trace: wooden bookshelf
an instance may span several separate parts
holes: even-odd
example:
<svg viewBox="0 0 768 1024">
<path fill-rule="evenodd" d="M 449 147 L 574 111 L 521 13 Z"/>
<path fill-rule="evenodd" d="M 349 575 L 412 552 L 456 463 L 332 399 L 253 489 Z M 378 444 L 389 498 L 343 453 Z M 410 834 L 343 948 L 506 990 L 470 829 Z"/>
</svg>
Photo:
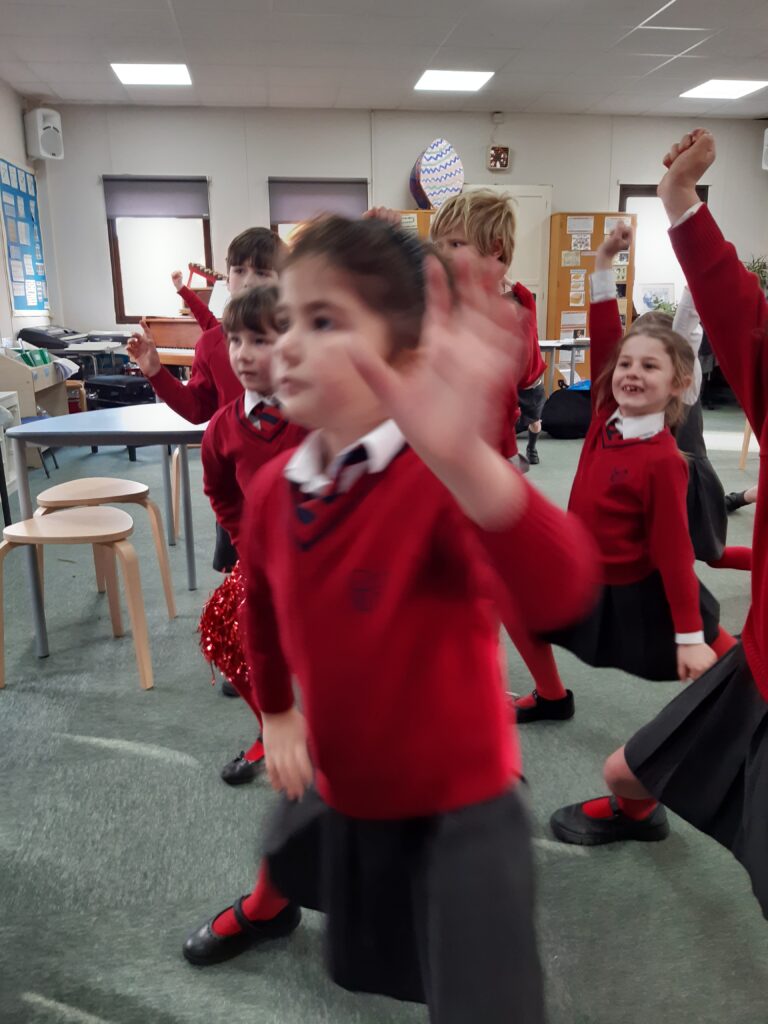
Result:
<svg viewBox="0 0 768 1024">
<path fill-rule="evenodd" d="M 561 213 L 551 215 L 547 319 L 547 339 L 588 337 L 589 293 L 589 276 L 595 269 L 596 250 L 619 219 L 637 226 L 637 214 L 602 212 Z M 625 255 L 621 253 L 613 263 L 616 270 L 620 312 L 628 328 L 632 318 L 632 299 L 635 271 L 635 242 Z M 578 355 L 574 369 L 583 380 L 591 376 L 588 350 Z"/>
</svg>

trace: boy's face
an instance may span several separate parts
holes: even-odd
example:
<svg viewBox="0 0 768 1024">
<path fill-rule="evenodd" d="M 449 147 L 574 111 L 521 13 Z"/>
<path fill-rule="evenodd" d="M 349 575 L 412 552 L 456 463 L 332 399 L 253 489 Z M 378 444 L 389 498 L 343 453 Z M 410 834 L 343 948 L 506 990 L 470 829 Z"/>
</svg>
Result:
<svg viewBox="0 0 768 1024">
<path fill-rule="evenodd" d="M 463 230 L 460 226 L 455 226 L 438 237 L 434 236 L 432 240 L 442 255 L 450 261 L 461 249 L 467 249 L 479 258 L 483 259 L 484 265 L 493 267 L 494 271 L 497 271 L 499 283 L 504 278 L 507 269 L 498 258 L 501 252 L 501 244 L 496 248 L 484 258 L 476 246 L 470 243 Z M 495 261 L 488 259 L 488 255 L 496 257 Z"/>
<path fill-rule="evenodd" d="M 229 358 L 233 370 L 245 390 L 268 395 L 273 393 L 272 373 L 271 371 L 273 351 L 278 335 L 273 329 L 262 332 L 255 332 L 245 327 L 228 334 Z"/>
<path fill-rule="evenodd" d="M 277 283 L 278 276 L 275 270 L 256 269 L 251 263 L 231 265 L 228 270 L 227 285 L 230 295 L 234 296 L 253 287 L 264 286 Z"/>
<path fill-rule="evenodd" d="M 288 418 L 310 429 L 321 428 L 360 437 L 385 417 L 381 404 L 356 371 L 349 354 L 350 350 L 369 348 L 386 358 L 391 348 L 388 325 L 385 319 L 364 305 L 343 275 L 319 256 L 302 260 L 290 266 L 281 274 L 278 318 L 286 324 L 275 348 L 273 372 L 277 392 Z"/>
</svg>

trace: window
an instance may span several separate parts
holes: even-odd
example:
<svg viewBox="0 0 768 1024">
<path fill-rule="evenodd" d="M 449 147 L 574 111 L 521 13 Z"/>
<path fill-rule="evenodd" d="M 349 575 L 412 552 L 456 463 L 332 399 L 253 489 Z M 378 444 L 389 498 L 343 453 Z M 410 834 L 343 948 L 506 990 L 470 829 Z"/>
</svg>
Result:
<svg viewBox="0 0 768 1024">
<path fill-rule="evenodd" d="M 336 179 L 313 180 L 299 179 L 268 179 L 269 195 L 270 221 L 272 229 L 287 241 L 299 223 L 324 213 L 337 214 L 354 219 L 360 217 L 368 209 L 368 182 L 363 179 L 340 180 Z"/>
<path fill-rule="evenodd" d="M 632 299 L 637 314 L 645 313 L 652 296 L 667 296 L 675 303 L 679 302 L 685 283 L 685 278 L 677 260 L 668 237 L 669 222 L 661 200 L 657 197 L 655 185 L 620 185 L 619 211 L 637 214 L 637 235 L 635 245 L 635 281 Z M 703 203 L 708 201 L 708 186 L 697 186 L 697 192 Z"/>
<path fill-rule="evenodd" d="M 170 281 L 170 272 L 179 269 L 185 272 L 190 261 L 210 266 L 212 262 L 207 178 L 116 177 L 105 176 L 103 180 L 113 282 L 116 320 L 120 323 L 138 322 L 143 315 L 174 316 L 179 314 L 180 302 Z"/>
</svg>

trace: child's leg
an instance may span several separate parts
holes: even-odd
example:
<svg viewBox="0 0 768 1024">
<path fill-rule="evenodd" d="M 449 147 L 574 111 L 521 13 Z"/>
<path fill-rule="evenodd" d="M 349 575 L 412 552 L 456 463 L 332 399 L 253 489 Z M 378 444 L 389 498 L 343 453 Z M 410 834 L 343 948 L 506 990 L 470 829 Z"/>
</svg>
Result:
<svg viewBox="0 0 768 1024">
<path fill-rule="evenodd" d="M 251 894 L 240 899 L 231 907 L 204 924 L 188 937 L 183 947 L 183 955 L 190 962 L 198 966 L 206 966 L 225 961 L 266 941 L 286 936 L 298 926 L 301 916 L 300 909 L 286 900 L 271 886 L 266 865 L 262 863 L 256 885 Z"/>
<path fill-rule="evenodd" d="M 543 986 L 533 922 L 533 894 L 535 886 L 527 818 L 520 797 L 513 791 L 493 801 L 452 812 L 449 826 L 443 828 L 439 819 L 416 872 L 413 885 L 416 933 L 431 1024 L 467 1024 L 468 1020 L 491 1024 L 540 1024 L 544 1022 Z"/>
<path fill-rule="evenodd" d="M 629 768 L 623 746 L 608 758 L 604 767 L 604 777 L 612 795 L 561 808 L 552 815 L 550 823 L 555 836 L 562 841 L 579 845 L 599 845 L 629 839 L 640 841 L 660 841 L 670 833 L 665 810 L 642 785 Z"/>
<path fill-rule="evenodd" d="M 514 704 L 518 724 L 525 724 L 532 721 L 546 719 L 562 720 L 572 717 L 574 712 L 572 692 L 566 689 L 559 674 L 552 647 L 548 644 L 534 637 L 523 628 L 518 620 L 504 625 L 534 680 L 535 688 L 532 693 L 515 699 Z"/>
</svg>

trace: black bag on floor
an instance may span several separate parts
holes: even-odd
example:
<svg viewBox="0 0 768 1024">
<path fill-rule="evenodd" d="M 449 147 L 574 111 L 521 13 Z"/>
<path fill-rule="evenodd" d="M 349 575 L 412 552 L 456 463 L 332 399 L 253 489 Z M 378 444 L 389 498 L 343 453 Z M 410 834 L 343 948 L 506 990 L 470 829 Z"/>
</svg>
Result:
<svg viewBox="0 0 768 1024">
<path fill-rule="evenodd" d="M 156 400 L 152 386 L 145 377 L 141 376 L 115 374 L 113 375 L 99 375 L 88 378 L 85 382 L 87 400 L 89 409 L 99 409 L 112 408 L 131 405 L 152 403 Z"/>
<path fill-rule="evenodd" d="M 552 393 L 545 403 L 542 414 L 542 427 L 551 437 L 559 439 L 585 438 L 589 428 L 591 419 L 591 393 L 588 387 L 577 386 L 573 388 L 562 387 Z"/>
</svg>

